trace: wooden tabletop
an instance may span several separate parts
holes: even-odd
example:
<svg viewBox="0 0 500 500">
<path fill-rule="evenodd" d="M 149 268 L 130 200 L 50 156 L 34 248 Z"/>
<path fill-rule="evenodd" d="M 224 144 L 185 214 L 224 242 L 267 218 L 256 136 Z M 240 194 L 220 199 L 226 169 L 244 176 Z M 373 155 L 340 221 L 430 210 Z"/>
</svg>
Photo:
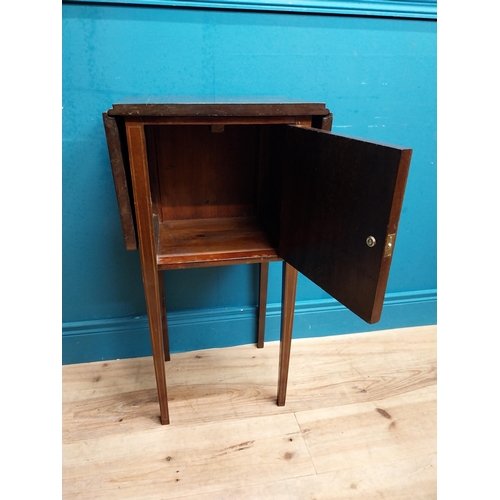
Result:
<svg viewBox="0 0 500 500">
<path fill-rule="evenodd" d="M 137 96 L 124 99 L 114 104 L 108 112 L 109 116 L 168 116 L 172 115 L 179 116 L 269 116 L 318 115 L 325 116 L 330 113 L 324 103 L 294 101 L 289 99 L 268 97 L 246 98 L 189 97 L 165 96 Z"/>
</svg>

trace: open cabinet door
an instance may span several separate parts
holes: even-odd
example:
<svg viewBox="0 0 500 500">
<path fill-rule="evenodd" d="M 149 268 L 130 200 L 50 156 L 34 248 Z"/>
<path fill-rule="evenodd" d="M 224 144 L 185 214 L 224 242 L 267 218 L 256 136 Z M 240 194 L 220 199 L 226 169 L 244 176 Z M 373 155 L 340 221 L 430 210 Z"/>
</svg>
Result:
<svg viewBox="0 0 500 500">
<path fill-rule="evenodd" d="M 412 150 L 340 136 L 316 129 L 286 126 L 284 143 L 283 186 L 279 249 L 279 256 L 368 323 L 375 323 L 380 320 Z"/>
</svg>

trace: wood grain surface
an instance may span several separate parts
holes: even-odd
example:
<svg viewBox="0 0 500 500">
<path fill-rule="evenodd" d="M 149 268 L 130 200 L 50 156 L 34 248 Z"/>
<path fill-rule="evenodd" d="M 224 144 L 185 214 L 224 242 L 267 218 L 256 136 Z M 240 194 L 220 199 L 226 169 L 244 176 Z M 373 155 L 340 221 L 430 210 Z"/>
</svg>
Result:
<svg viewBox="0 0 500 500">
<path fill-rule="evenodd" d="M 286 407 L 276 407 L 276 382 L 279 342 L 267 342 L 263 350 L 252 345 L 176 354 L 165 364 L 169 385 L 170 426 L 158 426 L 155 377 L 151 357 L 63 366 L 63 499 L 70 499 L 284 499 L 436 499 L 436 326 L 430 326 L 319 338 L 293 340 Z"/>
</svg>

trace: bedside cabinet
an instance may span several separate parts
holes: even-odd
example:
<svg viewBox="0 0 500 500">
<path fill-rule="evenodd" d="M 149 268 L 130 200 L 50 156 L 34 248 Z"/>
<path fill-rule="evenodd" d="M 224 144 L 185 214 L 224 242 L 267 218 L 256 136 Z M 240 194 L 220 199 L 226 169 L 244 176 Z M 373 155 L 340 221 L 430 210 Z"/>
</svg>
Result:
<svg viewBox="0 0 500 500">
<path fill-rule="evenodd" d="M 170 269 L 241 264 L 259 264 L 260 270 L 257 347 L 264 345 L 265 310 L 269 261 L 283 261 L 282 310 L 277 405 L 285 405 L 297 276 L 299 271 L 369 324 L 380 320 L 412 150 L 331 134 L 332 115 L 323 103 L 291 102 L 218 102 L 212 101 L 172 102 L 165 98 L 144 97 L 116 103 L 103 116 L 105 130 L 126 248 L 139 250 L 162 424 L 170 423 L 164 362 L 170 357 L 163 280 L 163 272 Z"/>
</svg>

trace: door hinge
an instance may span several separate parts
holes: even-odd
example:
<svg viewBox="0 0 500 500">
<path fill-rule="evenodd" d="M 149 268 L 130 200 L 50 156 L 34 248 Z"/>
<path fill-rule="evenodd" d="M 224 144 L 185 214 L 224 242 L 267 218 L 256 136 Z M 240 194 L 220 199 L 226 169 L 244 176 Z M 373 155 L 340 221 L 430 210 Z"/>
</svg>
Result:
<svg viewBox="0 0 500 500">
<path fill-rule="evenodd" d="M 386 240 L 384 250 L 384 258 L 392 256 L 394 245 L 395 237 L 395 233 L 393 234 L 388 234 Z"/>
</svg>

